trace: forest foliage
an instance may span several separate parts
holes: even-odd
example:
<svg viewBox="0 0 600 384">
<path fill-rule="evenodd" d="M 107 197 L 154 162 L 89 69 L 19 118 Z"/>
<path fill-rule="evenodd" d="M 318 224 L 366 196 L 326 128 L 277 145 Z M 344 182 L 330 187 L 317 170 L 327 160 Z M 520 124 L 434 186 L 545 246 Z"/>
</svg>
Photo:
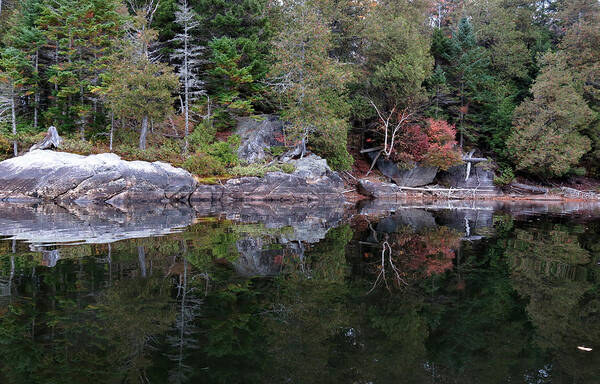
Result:
<svg viewBox="0 0 600 384">
<path fill-rule="evenodd" d="M 600 4 L 595 0 L 376 0 L 22 0 L 3 0 L 0 15 L 0 153 L 2 159 L 26 150 L 52 124 L 67 138 L 64 150 L 82 153 L 115 152 L 126 158 L 168 161 L 176 165 L 193 164 L 194 172 L 204 175 L 229 173 L 237 164 L 213 154 L 235 130 L 237 118 L 277 113 L 286 123 L 286 144 L 303 144 L 326 159 L 335 169 L 349 169 L 361 149 L 381 146 L 383 156 L 402 163 L 423 162 L 444 168 L 460 163 L 461 154 L 476 148 L 506 169 L 545 179 L 573 175 L 600 176 Z"/>
</svg>

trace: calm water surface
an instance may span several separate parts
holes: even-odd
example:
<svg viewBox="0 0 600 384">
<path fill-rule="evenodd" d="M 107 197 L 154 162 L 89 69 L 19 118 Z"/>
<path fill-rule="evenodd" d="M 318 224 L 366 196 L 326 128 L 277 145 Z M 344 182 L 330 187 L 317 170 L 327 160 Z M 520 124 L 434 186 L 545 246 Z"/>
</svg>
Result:
<svg viewBox="0 0 600 384">
<path fill-rule="evenodd" d="M 273 207 L 265 206 L 132 208 L 0 205 L 0 383 L 550 383 L 600 383 L 600 211 L 595 207 L 466 203 L 385 207 L 369 203 L 351 211 L 342 207 Z"/>
</svg>

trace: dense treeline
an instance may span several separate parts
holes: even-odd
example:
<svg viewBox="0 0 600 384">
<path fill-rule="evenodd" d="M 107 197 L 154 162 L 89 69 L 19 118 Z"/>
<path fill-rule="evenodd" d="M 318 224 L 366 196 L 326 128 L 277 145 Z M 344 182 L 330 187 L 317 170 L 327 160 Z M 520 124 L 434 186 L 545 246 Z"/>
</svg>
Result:
<svg viewBox="0 0 600 384">
<path fill-rule="evenodd" d="M 229 137 L 238 117 L 275 113 L 287 121 L 285 143 L 300 143 L 324 157 L 337 169 L 349 169 L 359 148 L 380 148 L 381 155 L 410 167 L 415 161 L 445 168 L 460 162 L 460 154 L 476 147 L 499 162 L 504 179 L 511 179 L 514 170 L 543 178 L 579 175 L 600 176 L 600 3 L 596 0 L 444 0 L 123 0 L 4 0 L 0 9 L 0 102 L 1 124 L 0 149 L 6 157 L 24 149 L 52 124 L 68 139 L 67 150 L 86 153 L 112 150 L 126 157 L 165 160 L 184 165 L 198 174 L 222 174 L 237 165 L 235 136 Z"/>
</svg>

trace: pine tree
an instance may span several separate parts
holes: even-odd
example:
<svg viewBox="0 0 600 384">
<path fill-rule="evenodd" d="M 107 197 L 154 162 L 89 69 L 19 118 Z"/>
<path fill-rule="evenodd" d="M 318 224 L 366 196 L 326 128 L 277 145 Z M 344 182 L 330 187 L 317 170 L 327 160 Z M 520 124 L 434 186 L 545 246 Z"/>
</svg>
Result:
<svg viewBox="0 0 600 384">
<path fill-rule="evenodd" d="M 290 123 L 291 139 L 301 141 L 304 154 L 309 137 L 326 137 L 335 142 L 324 144 L 335 167 L 349 167 L 347 151 L 345 147 L 347 130 L 345 120 L 340 117 L 330 99 L 339 98 L 339 94 L 344 92 L 344 86 L 350 78 L 341 63 L 328 55 L 332 47 L 332 36 L 328 20 L 321 17 L 319 10 L 319 2 L 310 0 L 301 2 L 291 0 L 282 2 L 281 7 L 282 21 L 280 30 L 274 40 L 273 53 L 279 59 L 273 65 L 270 79 L 284 106 L 284 116 Z"/>
<path fill-rule="evenodd" d="M 123 40 L 123 48 L 110 58 L 109 72 L 104 76 L 104 84 L 100 92 L 103 96 L 109 109 L 114 116 L 120 119 L 129 119 L 141 124 L 139 143 L 140 150 L 145 150 L 150 120 L 160 120 L 165 118 L 172 112 L 174 99 L 172 95 L 179 87 L 179 78 L 168 64 L 153 60 L 150 49 L 157 35 L 156 31 L 148 27 L 153 15 L 152 2 L 144 8 L 138 9 L 132 22 L 125 27 L 129 29 Z"/>
<path fill-rule="evenodd" d="M 192 33 L 199 25 L 197 15 L 189 5 L 187 0 L 181 0 L 178 4 L 178 9 L 175 14 L 175 22 L 181 27 L 181 32 L 175 36 L 174 40 L 179 46 L 171 57 L 173 61 L 179 61 L 179 76 L 183 86 L 183 112 L 185 119 L 185 140 L 184 153 L 188 151 L 188 137 L 190 130 L 190 102 L 203 91 L 204 82 L 200 80 L 198 72 L 201 62 L 200 58 L 203 50 L 193 39 Z"/>
<path fill-rule="evenodd" d="M 110 79 L 107 84 L 106 95 L 106 100 L 109 110 L 121 119 L 130 119 L 141 123 L 141 129 L 139 143 L 140 150 L 145 150 L 149 123 L 150 119 L 158 120 L 163 119 L 171 112 L 173 100 L 172 94 L 178 87 L 179 82 L 177 75 L 164 63 L 153 63 L 143 57 L 141 60 L 131 61 L 123 60 L 115 64 L 111 71 Z"/>
</svg>

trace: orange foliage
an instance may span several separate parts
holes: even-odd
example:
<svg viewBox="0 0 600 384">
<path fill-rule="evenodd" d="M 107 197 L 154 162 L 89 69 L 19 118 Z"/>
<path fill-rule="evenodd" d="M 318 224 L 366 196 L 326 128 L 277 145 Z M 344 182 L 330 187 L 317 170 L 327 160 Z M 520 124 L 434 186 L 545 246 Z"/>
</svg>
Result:
<svg viewBox="0 0 600 384">
<path fill-rule="evenodd" d="M 445 272 L 453 267 L 453 261 L 455 257 L 455 250 L 459 248 L 461 235 L 447 227 L 439 227 L 435 229 L 417 233 L 400 234 L 394 238 L 392 248 L 396 258 L 404 270 L 413 272 L 417 276 L 422 275 L 427 277 Z"/>
</svg>

